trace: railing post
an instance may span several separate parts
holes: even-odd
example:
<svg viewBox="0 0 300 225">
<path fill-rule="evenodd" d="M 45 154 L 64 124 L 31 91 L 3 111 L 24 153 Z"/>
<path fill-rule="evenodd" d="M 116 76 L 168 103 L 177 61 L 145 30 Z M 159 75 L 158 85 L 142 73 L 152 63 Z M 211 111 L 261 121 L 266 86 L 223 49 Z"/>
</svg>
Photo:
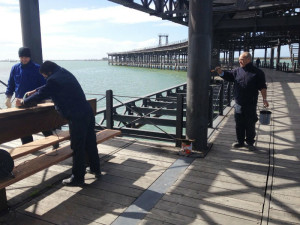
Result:
<svg viewBox="0 0 300 225">
<path fill-rule="evenodd" d="M 114 124 L 113 119 L 113 94 L 112 90 L 107 90 L 106 93 L 106 127 L 109 129 L 113 129 Z"/>
<path fill-rule="evenodd" d="M 219 100 L 219 115 L 223 115 L 224 103 L 224 81 L 221 81 L 220 93 Z"/>
<path fill-rule="evenodd" d="M 167 91 L 167 96 L 171 96 L 169 95 L 173 92 L 170 90 Z"/>
<path fill-rule="evenodd" d="M 143 100 L 143 106 L 146 107 L 148 106 L 148 100 L 149 99 L 145 98 Z"/>
<path fill-rule="evenodd" d="M 133 103 L 130 103 L 126 105 L 125 104 L 126 110 L 124 114 L 125 114 L 127 110 L 128 115 L 133 115 L 132 107 L 136 106 L 135 105 L 134 101 Z"/>
<path fill-rule="evenodd" d="M 181 94 L 177 94 L 177 103 L 176 120 L 176 147 L 180 147 L 181 145 L 181 140 L 178 140 L 182 138 L 183 128 L 183 95 Z"/>
<path fill-rule="evenodd" d="M 214 115 L 213 108 L 213 86 L 210 86 L 209 89 L 209 104 L 208 111 L 209 109 L 208 118 L 208 127 L 211 128 L 213 127 L 213 113 Z"/>
<path fill-rule="evenodd" d="M 231 84 L 232 83 L 228 82 L 227 91 L 227 106 L 230 106 L 231 104 Z"/>
</svg>

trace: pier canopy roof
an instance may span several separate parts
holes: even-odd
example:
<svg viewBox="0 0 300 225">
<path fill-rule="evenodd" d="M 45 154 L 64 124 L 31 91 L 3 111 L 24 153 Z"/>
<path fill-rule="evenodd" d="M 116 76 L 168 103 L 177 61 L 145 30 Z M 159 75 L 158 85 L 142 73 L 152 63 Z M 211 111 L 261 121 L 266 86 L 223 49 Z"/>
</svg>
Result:
<svg viewBox="0 0 300 225">
<path fill-rule="evenodd" d="M 299 43 L 300 39 L 300 0 L 213 0 L 213 29 L 214 33 L 222 43 L 220 49 L 244 48 L 240 45 L 247 45 L 257 49 L 262 48 L 293 43 Z M 127 7 L 135 9 L 163 19 L 172 21 L 179 24 L 188 26 L 189 10 L 189 0 L 109 0 L 109 1 L 123 5 Z"/>
</svg>

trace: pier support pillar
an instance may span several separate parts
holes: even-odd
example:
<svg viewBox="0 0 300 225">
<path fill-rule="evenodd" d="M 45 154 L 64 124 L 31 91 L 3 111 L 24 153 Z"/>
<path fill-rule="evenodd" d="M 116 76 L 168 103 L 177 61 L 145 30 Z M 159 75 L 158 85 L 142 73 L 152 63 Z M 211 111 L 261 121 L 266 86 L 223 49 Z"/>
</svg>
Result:
<svg viewBox="0 0 300 225">
<path fill-rule="evenodd" d="M 220 65 L 220 41 L 215 38 L 217 37 L 213 37 L 212 55 L 211 69 L 214 69 L 215 67 Z"/>
<path fill-rule="evenodd" d="M 207 1 L 189 0 L 189 31 L 188 54 L 187 92 L 187 113 L 186 130 L 187 138 L 195 140 L 193 144 L 194 150 L 199 151 L 204 155 L 207 153 L 208 149 L 207 137 L 208 131 L 208 117 L 209 95 L 210 72 L 211 58 L 212 14 L 212 1 Z"/>
<path fill-rule="evenodd" d="M 254 62 L 255 53 L 255 49 L 253 47 L 252 52 L 252 59 Z"/>
<path fill-rule="evenodd" d="M 300 68 L 300 42 L 299 40 L 298 47 L 298 58 L 297 63 L 298 61 L 298 68 Z"/>
<path fill-rule="evenodd" d="M 277 52 L 276 65 L 276 70 L 279 70 L 280 59 L 281 51 L 281 44 L 279 43 L 277 48 Z"/>
<path fill-rule="evenodd" d="M 274 67 L 274 49 L 272 46 L 271 50 L 270 63 L 270 68 L 273 69 Z"/>
<path fill-rule="evenodd" d="M 39 1 L 37 0 L 19 0 L 20 8 L 21 21 L 22 33 L 23 46 L 31 49 L 31 57 L 33 61 L 39 64 L 42 64 L 43 60 L 42 53 L 41 34 L 40 27 L 39 6 Z"/>
<path fill-rule="evenodd" d="M 264 58 L 264 66 L 263 64 L 264 68 L 267 62 L 267 47 L 265 47 Z"/>
<path fill-rule="evenodd" d="M 229 64 L 228 64 L 230 68 L 231 70 L 234 64 L 234 50 L 230 50 L 229 53 Z"/>
</svg>

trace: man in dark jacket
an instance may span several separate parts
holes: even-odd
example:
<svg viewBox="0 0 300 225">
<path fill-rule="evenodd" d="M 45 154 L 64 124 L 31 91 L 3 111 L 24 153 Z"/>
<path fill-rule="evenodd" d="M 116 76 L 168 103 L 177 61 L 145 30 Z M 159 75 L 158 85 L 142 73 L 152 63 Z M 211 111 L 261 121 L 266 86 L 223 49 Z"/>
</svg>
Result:
<svg viewBox="0 0 300 225">
<path fill-rule="evenodd" d="M 260 91 L 262 95 L 263 99 L 263 103 L 265 107 L 269 106 L 267 99 L 267 89 L 264 72 L 253 65 L 251 61 L 251 55 L 249 52 L 245 52 L 240 55 L 239 59 L 240 67 L 232 71 L 222 71 L 220 67 L 216 67 L 216 72 L 224 79 L 231 82 L 234 82 L 234 96 L 236 104 L 235 105 L 235 115 L 236 127 L 237 143 L 232 144 L 234 148 L 244 147 L 244 140 L 248 144 L 249 150 L 255 150 L 254 144 L 255 142 L 255 125 L 258 120 L 256 110 L 258 98 L 258 91 Z"/>
<path fill-rule="evenodd" d="M 85 154 L 87 153 L 89 160 L 90 172 L 94 174 L 98 177 L 100 176 L 100 164 L 97 147 L 96 136 L 94 131 L 95 119 L 93 111 L 90 105 L 87 101 L 83 91 L 75 76 L 65 69 L 50 61 L 46 61 L 41 65 L 40 72 L 47 80 L 45 85 L 28 93 L 29 97 L 20 103 L 24 105 L 40 102 L 44 99 L 51 97 L 55 105 L 56 110 L 65 118 L 68 119 L 71 139 L 71 147 L 73 151 L 73 159 L 72 176 L 68 179 L 63 180 L 63 185 L 74 186 L 81 186 L 84 184 L 85 166 Z"/>
<path fill-rule="evenodd" d="M 256 67 L 259 68 L 260 66 L 260 62 L 261 64 L 260 58 L 257 58 L 256 61 Z"/>
<path fill-rule="evenodd" d="M 34 63 L 31 59 L 31 52 L 29 48 L 25 47 L 21 47 L 18 52 L 19 56 L 20 62 L 12 67 L 8 83 L 7 89 L 5 93 L 6 95 L 6 100 L 5 105 L 6 103 L 7 108 L 11 108 L 11 99 L 14 93 L 17 100 L 22 99 L 25 93 L 34 89 L 38 88 L 46 83 L 44 78 L 39 72 L 40 65 Z M 22 144 L 25 144 L 33 141 L 32 135 L 24 137 L 21 138 Z M 52 135 L 52 131 L 43 131 L 44 136 Z M 58 145 L 55 145 L 53 147 L 57 149 Z"/>
</svg>

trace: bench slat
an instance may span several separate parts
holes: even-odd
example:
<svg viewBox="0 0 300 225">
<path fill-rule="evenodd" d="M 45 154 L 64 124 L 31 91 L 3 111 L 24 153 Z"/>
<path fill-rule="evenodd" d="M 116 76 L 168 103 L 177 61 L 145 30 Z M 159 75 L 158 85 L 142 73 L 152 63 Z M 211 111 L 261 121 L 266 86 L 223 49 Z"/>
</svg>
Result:
<svg viewBox="0 0 300 225">
<path fill-rule="evenodd" d="M 56 135 L 52 135 L 23 145 L 13 149 L 7 150 L 11 155 L 12 159 L 16 159 L 28 154 L 33 153 L 39 150 L 55 144 L 60 142 L 66 140 L 70 139 L 70 136 L 69 131 L 64 131 L 60 132 Z"/>
<path fill-rule="evenodd" d="M 13 178 L 8 178 L 4 180 L 0 181 L 0 189 L 4 188 L 31 175 L 51 166 L 56 164 L 72 156 L 73 151 L 72 150 L 70 146 L 68 145 L 69 146 L 62 147 L 58 149 L 55 151 L 50 151 L 24 163 L 21 164 L 14 168 L 13 172 L 15 177 Z M 121 131 L 115 130 L 111 130 L 107 129 L 102 131 L 101 131 L 96 134 L 97 139 L 97 143 L 99 144 L 109 139 L 121 134 Z"/>
</svg>

